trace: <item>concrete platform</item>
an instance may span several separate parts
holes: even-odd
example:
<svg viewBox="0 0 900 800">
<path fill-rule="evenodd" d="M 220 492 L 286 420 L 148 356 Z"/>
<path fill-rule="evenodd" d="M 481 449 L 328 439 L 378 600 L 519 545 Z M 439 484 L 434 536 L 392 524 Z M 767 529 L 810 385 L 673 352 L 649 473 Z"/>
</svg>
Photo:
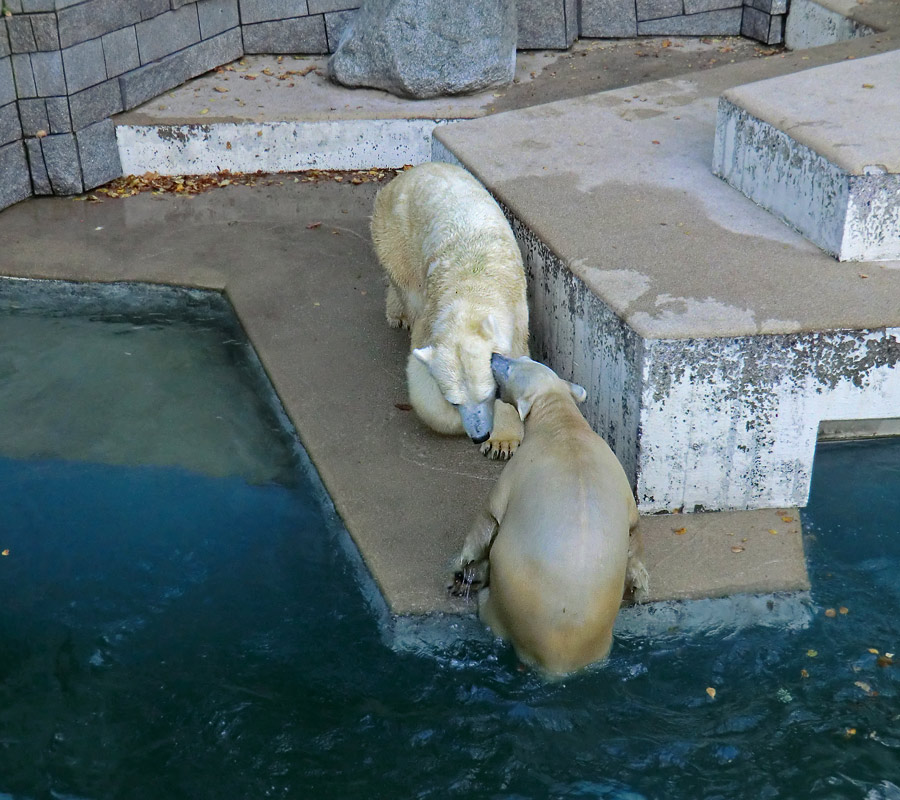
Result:
<svg viewBox="0 0 900 800">
<path fill-rule="evenodd" d="M 473 95 L 415 101 L 398 98 L 379 90 L 338 87 L 323 76 L 327 57 L 246 56 L 114 118 L 124 174 L 142 174 L 149 171 L 171 175 L 215 172 L 220 170 L 273 172 L 308 169 L 353 169 L 398 167 L 431 159 L 431 130 L 440 122 L 477 118 L 501 111 L 594 92 L 647 80 L 775 54 L 777 50 L 737 37 L 660 37 L 638 40 L 577 42 L 570 51 L 529 51 L 517 53 L 515 82 L 510 86 Z"/>
<path fill-rule="evenodd" d="M 665 80 L 438 128 L 435 157 L 460 161 L 473 171 L 509 211 L 528 265 L 537 356 L 588 388 L 587 417 L 610 443 L 634 481 L 641 511 L 746 509 L 805 505 L 819 423 L 826 420 L 898 417 L 900 409 L 900 264 L 894 262 L 839 264 L 712 174 L 711 167 L 718 95 L 771 65 L 771 61 L 727 67 L 682 79 Z"/>
<path fill-rule="evenodd" d="M 408 334 L 388 328 L 383 319 L 384 286 L 368 237 L 368 218 L 377 184 L 295 183 L 291 175 L 255 187 L 231 186 L 193 197 L 148 194 L 97 203 L 61 198 L 33 198 L 1 213 L 0 241 L 5 275 L 85 281 L 134 281 L 178 284 L 226 291 L 391 614 L 472 613 L 475 606 L 446 595 L 450 561 L 461 545 L 469 524 L 503 465 L 483 458 L 469 441 L 429 433 L 404 406 Z M 785 509 L 734 515 L 656 516 L 641 521 L 654 600 L 808 588 L 797 510 Z"/>
<path fill-rule="evenodd" d="M 719 101 L 713 167 L 715 173 L 839 260 L 872 261 L 900 258 L 900 107 L 900 50 L 727 89 Z"/>
</svg>

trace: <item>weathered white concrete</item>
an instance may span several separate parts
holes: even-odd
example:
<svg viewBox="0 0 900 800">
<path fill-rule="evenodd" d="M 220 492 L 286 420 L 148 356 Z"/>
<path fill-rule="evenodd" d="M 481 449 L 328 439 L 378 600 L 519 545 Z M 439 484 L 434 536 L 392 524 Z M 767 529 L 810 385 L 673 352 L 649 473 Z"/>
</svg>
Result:
<svg viewBox="0 0 900 800">
<path fill-rule="evenodd" d="M 834 43 L 874 33 L 875 29 L 856 19 L 851 16 L 861 5 L 854 0 L 791 0 L 785 27 L 785 45 L 792 50 L 806 49 Z"/>
<path fill-rule="evenodd" d="M 900 103 L 900 52 L 895 51 L 736 87 L 725 92 L 719 102 L 712 171 L 740 191 L 790 225 L 837 259 L 865 261 L 900 259 Z"/>
<path fill-rule="evenodd" d="M 805 505 L 820 421 L 900 417 L 900 273 L 892 263 L 839 264 L 709 171 L 717 101 L 694 82 L 666 81 L 435 129 L 434 159 L 454 158 L 473 170 L 506 208 L 524 254 L 529 276 L 534 355 L 588 388 L 587 419 L 610 443 L 633 480 L 642 514 L 666 510 L 756 509 Z"/>
<path fill-rule="evenodd" d="M 256 124 L 219 122 L 207 125 L 140 126 L 117 125 L 116 133 L 124 174 L 138 175 L 148 172 L 170 175 L 214 173 L 223 170 L 235 172 L 272 172 L 317 169 L 349 170 L 375 168 L 393 168 L 430 160 L 431 131 L 439 121 L 418 119 L 374 119 L 364 120 L 260 123 Z"/>
</svg>

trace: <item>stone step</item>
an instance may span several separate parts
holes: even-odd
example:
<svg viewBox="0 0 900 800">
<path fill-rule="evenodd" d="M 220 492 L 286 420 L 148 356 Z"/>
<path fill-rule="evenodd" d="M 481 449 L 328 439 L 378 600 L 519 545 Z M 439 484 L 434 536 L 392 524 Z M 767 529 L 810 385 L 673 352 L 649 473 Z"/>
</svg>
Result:
<svg viewBox="0 0 900 800">
<path fill-rule="evenodd" d="M 719 101 L 713 162 L 715 173 L 755 202 L 782 219 L 828 253 L 843 261 L 900 260 L 900 91 L 900 50 L 838 63 L 728 89 Z"/>
</svg>

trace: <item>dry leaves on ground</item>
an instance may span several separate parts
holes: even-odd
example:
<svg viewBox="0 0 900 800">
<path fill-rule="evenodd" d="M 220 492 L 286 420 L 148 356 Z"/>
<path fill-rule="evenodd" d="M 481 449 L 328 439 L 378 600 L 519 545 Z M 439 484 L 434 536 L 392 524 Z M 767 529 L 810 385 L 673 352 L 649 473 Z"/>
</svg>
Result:
<svg viewBox="0 0 900 800">
<path fill-rule="evenodd" d="M 347 182 L 354 185 L 382 181 L 396 174 L 395 170 L 372 169 L 351 171 L 312 170 L 295 173 L 243 173 L 224 170 L 213 174 L 174 176 L 166 176 L 151 172 L 136 176 L 124 176 L 94 190 L 82 198 L 92 202 L 129 197 L 142 193 L 195 195 L 232 185 L 262 186 L 279 185 L 289 181 L 309 183 L 338 182 Z"/>
</svg>

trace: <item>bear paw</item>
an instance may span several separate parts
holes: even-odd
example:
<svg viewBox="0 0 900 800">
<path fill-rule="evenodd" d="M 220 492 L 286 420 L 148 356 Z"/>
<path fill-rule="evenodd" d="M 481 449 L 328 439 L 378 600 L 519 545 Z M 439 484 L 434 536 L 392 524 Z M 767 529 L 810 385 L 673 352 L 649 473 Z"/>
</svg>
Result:
<svg viewBox="0 0 900 800">
<path fill-rule="evenodd" d="M 641 560 L 633 557 L 629 561 L 627 568 L 626 579 L 626 595 L 630 597 L 631 601 L 638 604 L 645 602 L 649 594 L 650 578 L 648 571 Z"/>
<path fill-rule="evenodd" d="M 409 330 L 410 329 L 410 325 L 408 321 L 405 317 L 396 317 L 388 316 L 386 317 L 389 328 Z"/>
<path fill-rule="evenodd" d="M 517 438 L 494 438 L 493 436 L 481 445 L 481 453 L 487 457 L 497 460 L 506 460 L 510 459 L 518 447 L 521 440 Z"/>
</svg>

